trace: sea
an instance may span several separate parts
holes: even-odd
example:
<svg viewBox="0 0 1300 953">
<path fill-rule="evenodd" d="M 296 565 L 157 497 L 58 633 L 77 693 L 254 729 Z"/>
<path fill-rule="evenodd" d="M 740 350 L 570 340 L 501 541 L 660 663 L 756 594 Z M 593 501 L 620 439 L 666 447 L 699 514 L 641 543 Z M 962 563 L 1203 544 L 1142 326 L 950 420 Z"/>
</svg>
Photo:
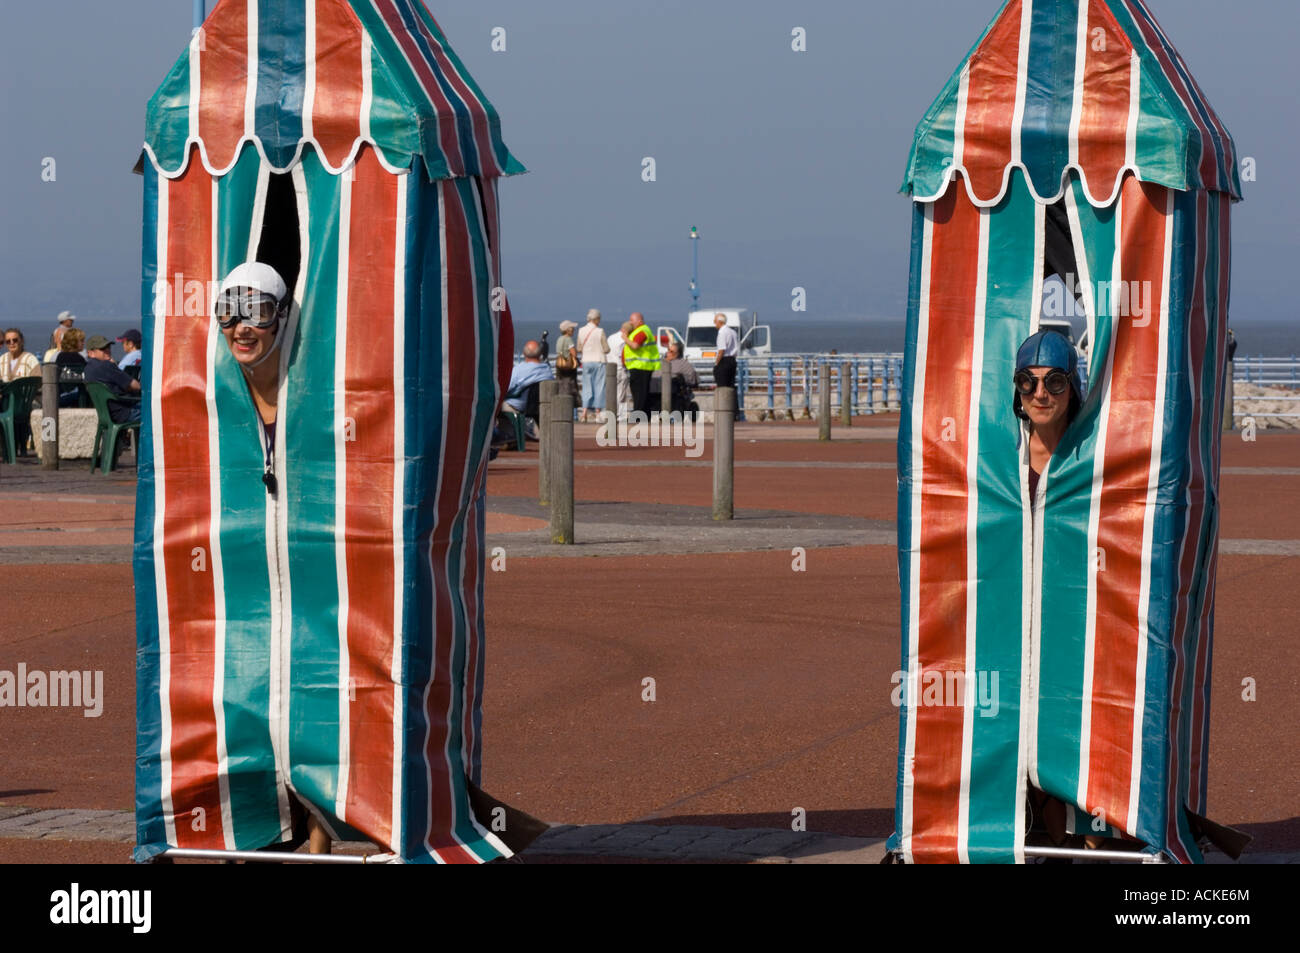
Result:
<svg viewBox="0 0 1300 953">
<path fill-rule="evenodd" d="M 904 346 L 905 322 L 900 319 L 864 318 L 860 320 L 822 320 L 808 318 L 766 322 L 771 329 L 774 353 L 826 353 L 834 350 L 840 354 L 901 352 Z M 1237 356 L 1295 357 L 1300 354 L 1300 323 L 1265 322 L 1234 319 L 1231 326 L 1238 344 Z M 4 319 L 5 327 L 18 326 L 24 334 L 28 350 L 38 353 L 49 346 L 49 336 L 56 324 L 55 317 Z M 131 318 L 78 318 L 77 324 L 87 335 L 102 334 L 113 340 L 129 328 L 139 328 L 139 321 Z M 515 319 L 515 351 L 519 351 L 526 340 L 541 338 L 543 331 L 548 331 L 551 346 L 559 337 L 558 322 Z M 672 323 L 679 332 L 684 330 L 684 318 L 659 321 L 651 315 L 649 323 L 655 326 Z M 1075 319 L 1076 338 L 1083 329 L 1082 321 Z M 617 328 L 607 321 L 604 325 L 609 333 Z M 120 355 L 120 345 L 115 345 L 114 354 Z"/>
</svg>

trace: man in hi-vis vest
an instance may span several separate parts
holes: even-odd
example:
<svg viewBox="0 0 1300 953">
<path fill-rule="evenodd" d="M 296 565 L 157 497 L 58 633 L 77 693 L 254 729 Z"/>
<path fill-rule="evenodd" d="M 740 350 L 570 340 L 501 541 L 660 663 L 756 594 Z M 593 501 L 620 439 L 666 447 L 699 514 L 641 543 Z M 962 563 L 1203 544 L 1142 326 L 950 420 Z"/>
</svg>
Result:
<svg viewBox="0 0 1300 953">
<path fill-rule="evenodd" d="M 652 378 L 660 365 L 659 350 L 652 331 L 645 323 L 642 313 L 633 312 L 629 319 L 633 326 L 626 338 L 624 346 L 624 364 L 627 368 L 634 409 L 648 416 Z"/>
</svg>

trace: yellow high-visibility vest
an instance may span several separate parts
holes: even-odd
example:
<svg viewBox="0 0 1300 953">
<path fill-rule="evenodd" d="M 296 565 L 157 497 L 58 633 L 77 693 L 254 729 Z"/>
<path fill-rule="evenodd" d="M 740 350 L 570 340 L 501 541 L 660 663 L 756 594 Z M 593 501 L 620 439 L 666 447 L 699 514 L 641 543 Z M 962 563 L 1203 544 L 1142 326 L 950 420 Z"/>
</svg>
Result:
<svg viewBox="0 0 1300 953">
<path fill-rule="evenodd" d="M 635 329 L 628 335 L 624 345 L 624 364 L 630 370 L 658 370 L 660 365 L 659 350 L 652 331 L 648 325 L 643 324 Z M 639 336 L 643 338 L 641 345 L 636 347 L 632 344 Z"/>
</svg>

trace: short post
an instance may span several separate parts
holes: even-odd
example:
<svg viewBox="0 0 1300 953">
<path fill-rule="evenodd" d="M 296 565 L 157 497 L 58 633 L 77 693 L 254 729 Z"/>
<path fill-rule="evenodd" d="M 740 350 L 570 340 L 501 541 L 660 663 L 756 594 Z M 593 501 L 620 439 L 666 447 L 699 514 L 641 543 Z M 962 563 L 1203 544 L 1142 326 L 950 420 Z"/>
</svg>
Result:
<svg viewBox="0 0 1300 953">
<path fill-rule="evenodd" d="M 607 362 L 605 380 L 605 420 L 602 425 L 606 428 L 603 446 L 616 446 L 618 437 L 618 372 L 620 365 L 612 362 Z"/>
<path fill-rule="evenodd" d="M 574 490 L 573 486 L 574 466 L 574 425 L 573 421 L 575 402 L 573 394 L 567 391 L 554 394 L 549 405 L 551 415 L 547 429 L 547 464 L 549 468 L 548 485 L 551 542 L 557 544 L 572 544 L 574 540 Z"/>
<path fill-rule="evenodd" d="M 1226 364 L 1225 394 L 1224 398 L 1222 427 L 1223 431 L 1232 431 L 1235 425 L 1234 404 L 1235 395 L 1234 374 L 1234 362 L 1230 359 Z"/>
<path fill-rule="evenodd" d="M 818 441 L 827 441 L 831 439 L 831 397 L 830 390 L 831 380 L 829 363 L 821 362 L 818 375 L 819 399 L 818 424 Z"/>
<path fill-rule="evenodd" d="M 812 380 L 810 370 L 810 358 L 806 356 L 800 356 L 803 390 L 803 407 L 801 419 L 811 419 L 811 400 Z"/>
<path fill-rule="evenodd" d="M 712 516 L 713 520 L 732 520 L 734 512 L 734 430 L 736 399 L 735 388 L 720 387 L 715 390 L 713 431 L 714 441 L 713 498 Z"/>
<path fill-rule="evenodd" d="M 669 420 L 669 415 L 672 409 L 672 376 L 668 361 L 663 361 L 660 366 L 659 373 L 661 389 L 661 403 L 660 419 L 662 424 L 666 425 Z"/>
<path fill-rule="evenodd" d="M 59 367 L 51 362 L 42 366 L 42 415 L 40 439 L 44 445 L 41 449 L 42 469 L 56 471 L 59 467 Z"/>
<path fill-rule="evenodd" d="M 845 360 L 840 367 L 840 424 L 846 427 L 851 426 L 851 416 L 852 412 L 850 379 L 851 371 L 851 363 Z"/>
<path fill-rule="evenodd" d="M 551 405 L 557 394 L 558 382 L 552 380 L 539 382 L 539 414 L 538 425 L 539 459 L 538 471 L 539 477 L 539 504 L 546 507 L 550 503 L 548 462 L 550 454 L 550 435 Z"/>
</svg>

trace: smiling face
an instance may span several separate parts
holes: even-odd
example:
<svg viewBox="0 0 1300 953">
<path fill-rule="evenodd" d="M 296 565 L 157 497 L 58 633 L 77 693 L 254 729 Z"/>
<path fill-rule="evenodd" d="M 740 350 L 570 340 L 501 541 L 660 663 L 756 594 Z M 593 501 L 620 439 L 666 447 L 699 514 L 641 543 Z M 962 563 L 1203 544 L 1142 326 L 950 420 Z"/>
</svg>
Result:
<svg viewBox="0 0 1300 953">
<path fill-rule="evenodd" d="M 11 329 L 5 333 L 4 338 L 5 347 L 7 352 L 16 358 L 23 350 L 23 338 L 19 332 Z"/>
<path fill-rule="evenodd" d="M 1037 427 L 1051 427 L 1059 423 L 1064 423 L 1068 411 L 1071 395 L 1069 387 L 1059 394 L 1051 394 L 1043 380 L 1050 373 L 1061 373 L 1057 368 L 1035 366 L 1026 370 L 1036 378 L 1036 389 L 1032 395 L 1021 395 L 1021 405 L 1033 425 Z"/>
<path fill-rule="evenodd" d="M 259 328 L 247 323 L 241 323 L 230 328 L 222 329 L 223 334 L 234 358 L 243 367 L 250 368 L 267 355 L 274 345 L 277 327 Z"/>
</svg>

